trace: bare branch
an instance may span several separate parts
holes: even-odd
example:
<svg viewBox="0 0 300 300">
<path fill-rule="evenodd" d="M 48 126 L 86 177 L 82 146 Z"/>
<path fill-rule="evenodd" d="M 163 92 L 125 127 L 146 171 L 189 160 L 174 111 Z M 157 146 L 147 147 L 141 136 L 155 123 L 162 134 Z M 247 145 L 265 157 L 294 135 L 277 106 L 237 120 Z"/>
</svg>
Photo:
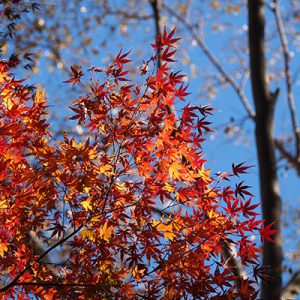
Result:
<svg viewBox="0 0 300 300">
<path fill-rule="evenodd" d="M 251 72 L 247 69 L 248 70 L 245 70 L 242 76 L 239 86 L 241 90 L 243 90 L 249 77 L 250 73 Z"/>
<path fill-rule="evenodd" d="M 287 96 L 292 124 L 295 138 L 296 148 L 296 158 L 299 163 L 300 161 L 300 128 L 298 127 L 296 114 L 295 107 L 294 96 L 292 90 L 292 77 L 290 69 L 290 58 L 287 38 L 285 32 L 283 24 L 279 7 L 279 0 L 274 0 L 272 7 L 275 15 L 276 23 L 281 43 L 283 57 L 284 63 L 284 69 L 286 86 L 287 92 Z"/>
<path fill-rule="evenodd" d="M 287 284 L 283 287 L 281 297 L 282 300 L 291 300 L 296 298 L 300 293 L 300 271 L 299 271 L 295 273 Z"/>
<path fill-rule="evenodd" d="M 124 9 L 120 9 L 112 10 L 108 9 L 107 12 L 107 14 L 112 15 L 120 16 L 125 19 L 130 20 L 148 20 L 152 18 L 152 17 L 153 16 L 144 14 L 140 15 L 136 13 L 131 13 Z"/>
<path fill-rule="evenodd" d="M 284 147 L 282 141 L 275 139 L 275 144 L 276 148 L 280 153 L 281 156 L 286 159 L 289 164 L 293 167 L 299 176 L 300 176 L 300 162 L 296 159 L 298 158 L 293 157 Z"/>
<path fill-rule="evenodd" d="M 226 264 L 230 266 L 233 273 L 233 274 L 241 279 L 246 279 L 248 278 L 247 274 L 244 269 L 241 263 L 237 258 L 237 252 L 234 246 L 234 244 L 229 242 L 225 240 L 223 240 L 223 247 L 222 247 L 224 252 L 222 253 L 223 257 L 225 260 Z"/>
<path fill-rule="evenodd" d="M 255 113 L 250 105 L 249 101 L 243 92 L 239 85 L 226 71 L 218 60 L 212 53 L 205 43 L 195 31 L 192 25 L 187 22 L 186 19 L 179 14 L 171 8 L 163 4 L 163 6 L 167 11 L 178 19 L 188 30 L 199 46 L 210 61 L 216 68 L 224 78 L 232 87 L 236 93 L 239 97 L 248 114 L 250 118 L 254 120 L 255 118 Z"/>
</svg>

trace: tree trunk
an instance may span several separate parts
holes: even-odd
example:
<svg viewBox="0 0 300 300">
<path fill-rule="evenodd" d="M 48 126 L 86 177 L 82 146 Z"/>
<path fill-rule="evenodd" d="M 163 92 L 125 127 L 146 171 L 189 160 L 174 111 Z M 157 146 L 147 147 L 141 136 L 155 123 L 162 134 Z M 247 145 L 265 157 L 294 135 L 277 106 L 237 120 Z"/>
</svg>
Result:
<svg viewBox="0 0 300 300">
<path fill-rule="evenodd" d="M 279 193 L 275 153 L 275 148 L 273 135 L 274 115 L 275 104 L 278 92 L 272 93 L 269 90 L 267 75 L 265 51 L 265 28 L 264 5 L 262 0 L 248 0 L 249 43 L 250 57 L 250 63 L 252 90 L 256 112 L 255 125 L 255 132 L 257 152 L 259 166 L 260 184 L 260 190 L 262 206 L 262 211 L 265 224 L 269 224 L 272 222 L 276 222 L 274 226 L 278 231 L 273 237 L 275 244 L 265 241 L 263 247 L 263 265 L 268 267 L 267 272 L 272 277 L 268 284 L 263 284 L 261 298 L 265 300 L 279 300 L 282 288 L 282 280 L 281 276 L 282 270 L 282 250 L 281 227 L 281 199 Z"/>
</svg>

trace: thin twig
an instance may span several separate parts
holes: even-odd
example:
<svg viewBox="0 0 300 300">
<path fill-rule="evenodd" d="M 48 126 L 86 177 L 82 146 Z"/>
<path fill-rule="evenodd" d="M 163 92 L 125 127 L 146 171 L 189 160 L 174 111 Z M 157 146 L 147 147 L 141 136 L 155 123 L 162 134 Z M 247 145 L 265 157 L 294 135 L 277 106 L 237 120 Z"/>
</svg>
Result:
<svg viewBox="0 0 300 300">
<path fill-rule="evenodd" d="M 245 71 L 242 76 L 239 86 L 241 90 L 243 90 L 245 86 L 250 74 L 249 70 L 245 70 Z"/>
<path fill-rule="evenodd" d="M 285 32 L 280 12 L 279 5 L 279 0 L 274 0 L 272 7 L 275 16 L 276 22 L 277 27 L 281 43 L 283 57 L 284 63 L 284 69 L 286 86 L 287 92 L 287 96 L 292 124 L 295 138 L 296 148 L 296 158 L 299 163 L 300 161 L 300 131 L 297 122 L 296 112 L 293 92 L 292 91 L 292 77 L 290 69 L 290 58 L 287 38 Z"/>
<path fill-rule="evenodd" d="M 147 20 L 152 19 L 152 16 L 150 15 L 142 14 L 140 15 L 136 13 L 129 13 L 128 11 L 120 9 L 115 9 L 117 10 L 109 10 L 108 9 L 107 14 L 112 15 L 120 16 L 125 19 L 130 20 Z"/>
<path fill-rule="evenodd" d="M 47 286 L 52 287 L 52 286 L 65 287 L 94 287 L 95 285 L 96 284 L 91 284 L 67 283 L 49 282 L 17 282 L 13 285 L 32 286 L 43 286 L 43 287 Z"/>
</svg>

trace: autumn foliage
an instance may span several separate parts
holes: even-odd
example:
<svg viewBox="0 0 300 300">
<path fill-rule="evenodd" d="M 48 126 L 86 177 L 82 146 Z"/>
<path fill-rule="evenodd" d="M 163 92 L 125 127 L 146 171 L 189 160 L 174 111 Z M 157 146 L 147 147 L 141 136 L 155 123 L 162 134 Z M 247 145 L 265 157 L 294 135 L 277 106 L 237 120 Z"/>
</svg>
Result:
<svg viewBox="0 0 300 300">
<path fill-rule="evenodd" d="M 244 164 L 233 165 L 230 171 L 213 175 L 209 169 L 201 147 L 205 132 L 210 130 L 207 118 L 212 112 L 209 106 L 185 106 L 180 114 L 175 114 L 172 108 L 176 100 L 183 100 L 188 93 L 181 73 L 172 71 L 170 65 L 175 59 L 174 30 L 158 38 L 153 48 L 160 50 L 139 68 L 140 83 L 134 83 L 128 79 L 129 53 L 120 52 L 112 64 L 105 68 L 94 67 L 89 70 L 93 75 L 89 92 L 78 99 L 71 108 L 74 113 L 71 118 L 87 131 L 87 140 L 81 141 L 64 133 L 63 140 L 54 140 L 46 120 L 47 104 L 43 90 L 32 91 L 24 82 L 13 77 L 6 62 L 1 61 L 0 136 L 0 266 L 2 299 L 10 299 L 18 295 L 24 300 L 33 295 L 41 299 L 185 299 L 189 298 L 214 299 L 256 299 L 258 291 L 256 282 L 261 274 L 259 263 L 259 250 L 252 238 L 270 238 L 271 226 L 266 225 L 257 217 L 256 206 L 251 201 L 252 196 L 247 186 L 237 177 L 248 170 Z M 80 82 L 84 75 L 81 69 L 72 66 L 72 77 L 67 81 L 74 85 Z M 234 262 L 241 264 L 249 275 L 241 277 Z M 65 252 L 60 261 L 51 262 L 51 254 Z M 44 251 L 37 251 L 33 235 L 44 245 Z M 234 247 L 237 254 L 230 251 Z M 156 68 L 159 59 L 160 67 Z"/>
</svg>

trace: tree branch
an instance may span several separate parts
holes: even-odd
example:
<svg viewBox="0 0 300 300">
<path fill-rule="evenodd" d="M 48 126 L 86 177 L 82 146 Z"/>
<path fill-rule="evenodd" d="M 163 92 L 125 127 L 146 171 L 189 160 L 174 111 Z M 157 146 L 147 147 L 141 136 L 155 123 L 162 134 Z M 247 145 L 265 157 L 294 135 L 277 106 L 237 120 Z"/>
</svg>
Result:
<svg viewBox="0 0 300 300">
<path fill-rule="evenodd" d="M 163 6 L 168 12 L 174 16 L 187 28 L 191 35 L 195 40 L 203 52 L 228 83 L 230 84 L 236 93 L 239 97 L 248 114 L 251 119 L 255 119 L 255 113 L 251 107 L 249 102 L 239 85 L 227 72 L 223 67 L 216 57 L 217 56 L 214 56 L 205 43 L 194 30 L 193 26 L 186 21 L 185 18 L 169 7 L 164 4 L 163 5 Z"/>
<path fill-rule="evenodd" d="M 237 252 L 233 243 L 231 243 L 225 240 L 223 240 L 223 252 L 222 254 L 226 264 L 230 266 L 231 268 L 232 273 L 236 276 L 241 279 L 247 279 L 247 274 L 244 269 L 241 263 L 237 258 Z"/>
<path fill-rule="evenodd" d="M 45 251 L 45 248 L 43 243 L 36 234 L 35 232 L 31 231 L 30 231 L 28 235 L 29 237 L 29 243 L 32 247 L 35 254 L 38 255 L 43 255 Z M 59 272 L 51 265 L 47 264 L 46 267 L 47 269 L 51 270 L 53 274 L 56 278 L 60 278 L 61 276 Z M 50 254 L 46 254 L 41 260 L 41 262 L 43 262 L 47 263 L 51 261 L 49 255 Z"/>
<path fill-rule="evenodd" d="M 280 153 L 283 158 L 294 168 L 298 175 L 299 177 L 300 175 L 300 162 L 294 157 L 284 148 L 283 144 L 280 140 L 276 139 L 274 141 L 277 149 Z"/>
<path fill-rule="evenodd" d="M 161 0 L 149 0 L 153 11 L 154 20 L 155 24 L 155 32 L 156 34 L 155 39 L 157 36 L 161 36 L 161 32 L 160 17 L 161 4 Z M 157 61 L 157 68 L 159 68 L 161 63 L 159 58 Z M 157 47 L 157 55 L 159 56 L 160 53 L 158 52 L 160 51 Z"/>
<path fill-rule="evenodd" d="M 43 260 L 49 253 L 60 245 L 62 244 L 78 233 L 85 225 L 86 223 L 89 219 L 88 219 L 75 230 L 64 238 L 60 240 L 56 243 L 53 245 L 37 258 L 35 261 L 37 263 Z M 1 287 L 0 292 L 4 292 L 13 286 L 15 286 L 19 279 L 31 268 L 32 264 L 28 264 L 11 282 L 2 288 Z"/>
<path fill-rule="evenodd" d="M 275 16 L 276 22 L 277 27 L 281 43 L 283 57 L 284 63 L 284 69 L 286 86 L 287 92 L 287 96 L 292 124 L 295 138 L 296 150 L 296 160 L 300 163 L 300 130 L 298 126 L 297 121 L 295 106 L 294 97 L 292 90 L 292 77 L 290 69 L 290 58 L 287 38 L 285 32 L 280 12 L 279 5 L 279 0 L 274 0 L 272 7 Z"/>
<path fill-rule="evenodd" d="M 296 298 L 300 293 L 300 271 L 299 271 L 295 273 L 287 284 L 283 287 L 281 295 L 281 299 L 284 300 L 291 300 Z"/>
<path fill-rule="evenodd" d="M 271 93 L 268 86 L 267 75 L 265 47 L 265 28 L 264 5 L 263 0 L 248 0 L 249 45 L 250 55 L 250 65 L 252 90 L 256 112 L 255 125 L 255 133 L 257 152 L 259 167 L 260 189 L 261 199 L 262 204 L 263 218 L 267 225 L 275 221 L 275 228 L 279 231 L 273 235 L 274 243 L 265 240 L 263 247 L 263 265 L 269 268 L 269 274 L 273 279 L 271 284 L 262 286 L 262 299 L 266 300 L 273 299 L 280 299 L 282 284 L 282 263 L 283 255 L 282 250 L 281 221 L 282 203 L 279 192 L 279 187 L 277 175 L 277 169 L 275 153 L 275 144 L 273 135 L 274 127 L 274 118 L 275 102 L 279 92 Z"/>
<path fill-rule="evenodd" d="M 74 283 L 65 283 L 47 282 L 17 282 L 13 285 L 18 286 L 16 285 L 27 286 L 41 286 L 46 287 L 46 286 L 50 287 L 54 286 L 61 287 L 93 287 L 96 285 L 92 284 L 88 284 L 82 283 L 84 284 Z"/>
<path fill-rule="evenodd" d="M 160 16 L 160 12 L 162 7 L 162 3 L 161 0 L 149 0 L 153 11 L 153 15 L 155 24 L 155 30 L 156 36 L 161 36 L 162 34 L 161 21 Z M 160 51 L 159 48 L 157 48 L 156 53 L 158 57 L 157 62 L 157 70 L 159 69 L 161 65 L 161 61 L 159 55 L 160 55 Z M 176 117 L 176 114 L 173 108 L 169 106 L 167 106 L 167 108 L 168 114 L 169 114 L 173 113 Z"/>
</svg>

